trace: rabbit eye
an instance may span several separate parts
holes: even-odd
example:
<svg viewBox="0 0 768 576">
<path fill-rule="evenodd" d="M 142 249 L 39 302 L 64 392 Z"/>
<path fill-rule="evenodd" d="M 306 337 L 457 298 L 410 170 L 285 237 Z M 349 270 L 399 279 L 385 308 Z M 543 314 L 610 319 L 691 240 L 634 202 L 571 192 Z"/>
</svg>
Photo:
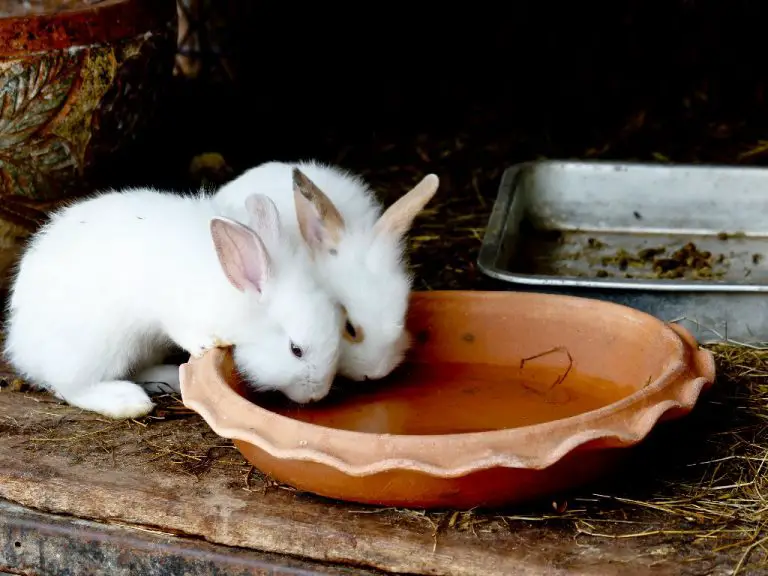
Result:
<svg viewBox="0 0 768 576">
<path fill-rule="evenodd" d="M 352 343 L 361 343 L 364 338 L 364 332 L 361 326 L 356 326 L 349 321 L 348 319 L 345 325 L 345 329 L 343 335 L 344 339 Z"/>
<path fill-rule="evenodd" d="M 301 359 L 304 353 L 302 349 L 298 346 L 292 342 L 290 344 L 290 348 L 292 353 L 295 357 Z"/>
</svg>

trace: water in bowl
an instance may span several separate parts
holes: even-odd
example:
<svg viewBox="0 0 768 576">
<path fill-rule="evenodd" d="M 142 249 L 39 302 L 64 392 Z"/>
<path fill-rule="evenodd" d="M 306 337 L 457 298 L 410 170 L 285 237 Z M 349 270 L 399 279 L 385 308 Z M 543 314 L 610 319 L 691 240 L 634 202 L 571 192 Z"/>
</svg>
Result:
<svg viewBox="0 0 768 576">
<path fill-rule="evenodd" d="M 562 368 L 541 368 L 516 371 L 509 366 L 495 366 L 472 364 L 407 364 L 386 379 L 376 382 L 340 382 L 327 398 L 316 404 L 300 406 L 285 400 L 282 395 L 253 395 L 248 398 L 264 407 L 292 418 L 326 427 L 378 434 L 423 435 L 479 432 L 527 426 L 574 416 L 609 405 L 635 392 L 637 388 L 581 375 L 571 370 L 565 375 Z"/>
</svg>

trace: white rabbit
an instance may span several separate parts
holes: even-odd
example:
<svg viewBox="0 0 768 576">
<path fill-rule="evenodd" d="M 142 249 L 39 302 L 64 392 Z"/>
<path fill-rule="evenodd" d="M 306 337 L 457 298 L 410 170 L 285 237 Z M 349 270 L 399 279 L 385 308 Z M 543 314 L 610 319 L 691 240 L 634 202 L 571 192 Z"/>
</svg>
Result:
<svg viewBox="0 0 768 576">
<path fill-rule="evenodd" d="M 301 243 L 292 243 L 285 237 L 276 207 L 267 197 L 255 194 L 246 199 L 248 226 L 219 216 L 209 195 L 186 197 L 144 188 L 108 193 L 80 201 L 53 214 L 49 222 L 33 236 L 18 265 L 9 300 L 5 356 L 18 371 L 72 405 L 114 418 L 136 417 L 149 413 L 155 405 L 132 376 L 158 362 L 173 343 L 195 356 L 217 345 L 233 345 L 235 362 L 240 372 L 258 389 L 279 389 L 292 400 L 302 403 L 320 399 L 328 393 L 337 368 L 344 317 L 339 305 L 316 283 Z"/>
<path fill-rule="evenodd" d="M 276 204 L 286 227 L 294 237 L 303 238 L 313 257 L 313 268 L 322 285 L 345 309 L 347 319 L 339 366 L 339 374 L 357 381 L 383 378 L 400 364 L 410 344 L 410 337 L 404 325 L 413 280 L 406 268 L 404 238 L 416 216 L 436 193 L 439 181 L 436 175 L 430 174 L 382 214 L 382 207 L 363 179 L 339 168 L 314 162 L 285 163 L 268 162 L 251 169 L 219 189 L 214 198 L 222 211 L 237 220 L 245 216 L 245 199 L 255 191 L 270 197 Z"/>
</svg>

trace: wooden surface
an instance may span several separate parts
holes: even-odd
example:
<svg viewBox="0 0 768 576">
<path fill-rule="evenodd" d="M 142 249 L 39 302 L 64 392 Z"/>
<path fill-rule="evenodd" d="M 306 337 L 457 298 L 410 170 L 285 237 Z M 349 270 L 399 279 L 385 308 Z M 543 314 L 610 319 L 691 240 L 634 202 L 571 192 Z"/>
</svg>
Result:
<svg viewBox="0 0 768 576">
<path fill-rule="evenodd" d="M 0 500 L 0 576 L 15 575 L 92 575 L 96 573 L 112 576 L 212 576 L 381 576 L 383 572 L 349 567 L 336 564 L 315 562 L 292 557 L 206 543 L 198 539 L 185 539 L 150 530 L 118 524 L 107 524 L 36 511 Z"/>
<path fill-rule="evenodd" d="M 83 518 L 136 525 L 173 534 L 201 537 L 210 542 L 403 573 L 467 575 L 548 574 L 646 574 L 646 563 L 653 564 L 653 574 L 717 573 L 714 565 L 691 561 L 706 554 L 702 545 L 681 546 L 678 536 L 650 539 L 615 539 L 580 535 L 568 524 L 555 528 L 494 516 L 478 516 L 465 528 L 418 514 L 336 503 L 271 485 L 251 469 L 229 443 L 215 436 L 199 417 L 162 409 L 158 414 L 164 420 L 113 422 L 64 406 L 45 394 L 14 392 L 7 385 L 0 394 L 0 497 L 46 512 L 63 513 Z"/>
</svg>

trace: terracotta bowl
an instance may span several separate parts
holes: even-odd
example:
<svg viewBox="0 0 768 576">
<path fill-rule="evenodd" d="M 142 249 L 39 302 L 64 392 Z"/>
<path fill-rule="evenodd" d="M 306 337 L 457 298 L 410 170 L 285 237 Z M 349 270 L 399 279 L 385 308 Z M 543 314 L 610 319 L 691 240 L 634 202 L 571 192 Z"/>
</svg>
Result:
<svg viewBox="0 0 768 576">
<path fill-rule="evenodd" d="M 219 436 L 233 439 L 238 449 L 257 469 L 299 489 L 332 498 L 386 506 L 469 508 L 506 505 L 548 495 L 592 481 L 616 464 L 617 458 L 643 439 L 658 421 L 689 413 L 701 392 L 714 382 L 715 370 L 712 354 L 700 348 L 686 330 L 630 308 L 589 299 L 529 293 L 448 291 L 413 293 L 408 319 L 415 342 L 407 362 L 387 379 L 374 383 L 346 383 L 319 404 L 301 407 L 267 394 L 249 397 L 237 377 L 229 350 L 218 349 L 181 366 L 183 403 L 200 414 Z"/>
</svg>

